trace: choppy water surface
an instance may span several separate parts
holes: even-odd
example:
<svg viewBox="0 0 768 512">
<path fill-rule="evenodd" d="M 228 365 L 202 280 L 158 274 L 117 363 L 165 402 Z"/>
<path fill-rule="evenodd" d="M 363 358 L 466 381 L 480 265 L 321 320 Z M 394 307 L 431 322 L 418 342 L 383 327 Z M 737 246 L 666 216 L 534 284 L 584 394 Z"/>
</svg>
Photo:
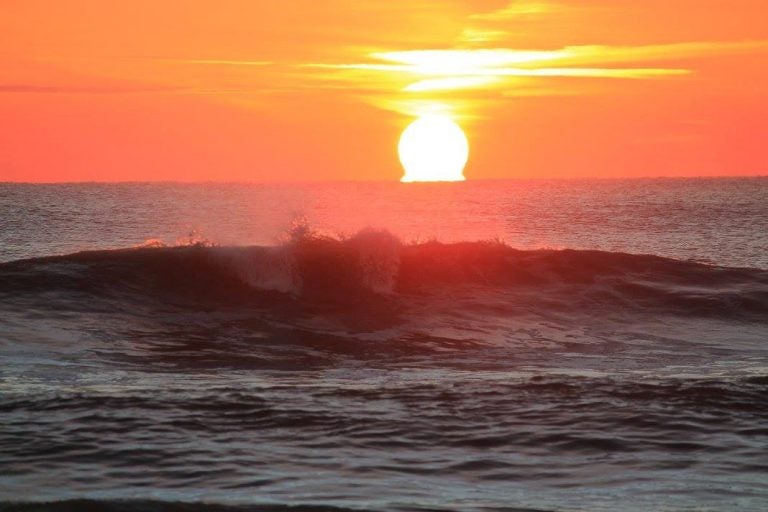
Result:
<svg viewBox="0 0 768 512">
<path fill-rule="evenodd" d="M 768 179 L 493 182 L 408 187 L 400 184 L 250 185 L 0 185 L 0 425 L 0 510 L 294 510 L 536 510 L 766 510 L 768 500 Z"/>
</svg>

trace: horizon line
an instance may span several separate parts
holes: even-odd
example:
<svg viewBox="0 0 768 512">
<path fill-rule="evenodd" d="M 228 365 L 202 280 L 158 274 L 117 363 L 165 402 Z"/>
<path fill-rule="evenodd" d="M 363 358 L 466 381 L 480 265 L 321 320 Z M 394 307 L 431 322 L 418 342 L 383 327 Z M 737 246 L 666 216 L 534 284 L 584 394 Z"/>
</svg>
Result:
<svg viewBox="0 0 768 512">
<path fill-rule="evenodd" d="M 768 178 L 768 171 L 764 174 L 704 175 L 688 175 L 682 176 L 660 175 L 636 176 L 574 176 L 540 177 L 477 178 L 471 178 L 458 182 L 433 181 L 413 182 L 404 183 L 397 179 L 342 179 L 308 180 L 155 180 L 119 180 L 111 181 L 89 180 L 53 181 L 20 181 L 0 180 L 0 185 L 83 185 L 88 184 L 95 185 L 146 184 L 213 185 L 240 184 L 263 185 L 309 185 L 343 183 L 384 183 L 399 184 L 405 186 L 458 185 L 474 182 L 527 181 L 607 181 L 677 180 L 694 179 L 702 180 L 733 179 L 763 179 Z"/>
</svg>

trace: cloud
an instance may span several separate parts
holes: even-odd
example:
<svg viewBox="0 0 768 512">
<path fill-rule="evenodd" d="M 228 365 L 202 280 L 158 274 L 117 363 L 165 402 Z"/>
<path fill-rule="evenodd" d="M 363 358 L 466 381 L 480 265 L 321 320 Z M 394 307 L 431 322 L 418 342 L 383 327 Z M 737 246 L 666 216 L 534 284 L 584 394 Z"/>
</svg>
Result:
<svg viewBox="0 0 768 512">
<path fill-rule="evenodd" d="M 615 67 L 606 65 L 622 61 L 632 62 L 640 59 L 643 54 L 643 48 L 617 48 L 591 46 L 587 47 L 568 47 L 557 50 L 477 49 L 447 50 L 419 50 L 370 53 L 370 62 L 330 64 L 320 63 L 305 66 L 323 71 L 318 77 L 325 80 L 365 84 L 371 89 L 380 84 L 383 90 L 394 87 L 405 93 L 422 93 L 432 91 L 457 91 L 471 89 L 504 89 L 516 85 L 510 79 L 524 77 L 557 77 L 623 79 L 647 79 L 688 75 L 692 70 L 682 68 L 654 66 L 627 66 Z M 652 53 L 658 50 L 655 46 Z"/>
<path fill-rule="evenodd" d="M 380 52 L 370 52 L 368 62 L 330 64 L 326 63 L 309 64 L 305 67 L 325 70 L 325 79 L 366 83 L 372 88 L 378 81 L 384 89 L 400 82 L 400 89 L 405 92 L 418 92 L 472 89 L 501 89 L 514 85 L 505 79 L 519 77 L 556 77 L 622 79 L 654 79 L 687 75 L 695 72 L 687 67 L 665 67 L 657 64 L 662 62 L 768 49 L 768 41 L 745 41 L 741 42 L 693 42 L 653 45 L 629 46 L 614 46 L 596 45 L 570 46 L 554 50 L 524 50 L 504 48 L 488 49 L 438 49 Z M 655 63 L 651 66 L 642 64 Z"/>
<path fill-rule="evenodd" d="M 698 41 L 666 44 L 629 46 L 584 45 L 563 48 L 560 55 L 552 61 L 576 65 L 586 65 L 597 62 L 604 64 L 647 62 L 654 62 L 718 56 L 727 55 L 764 50 L 768 50 L 768 41 L 741 41 L 719 42 Z"/>
<path fill-rule="evenodd" d="M 463 30 L 458 40 L 463 43 L 475 45 L 474 44 L 488 43 L 500 41 L 504 40 L 507 36 L 509 32 L 502 30 L 470 27 Z"/>
<path fill-rule="evenodd" d="M 422 115 L 436 110 L 449 112 L 459 117 L 474 117 L 482 107 L 517 97 L 577 95 L 605 92 L 608 81 L 680 79 L 695 73 L 697 60 L 719 56 L 768 50 L 768 41 L 747 41 L 725 42 L 692 41 L 679 43 L 627 46 L 592 45 L 570 46 L 554 49 L 479 48 L 447 49 L 428 49 L 397 51 L 371 51 L 359 62 L 313 63 L 297 65 L 304 80 L 316 83 L 318 88 L 347 89 L 377 107 L 410 115 Z M 664 66 L 665 61 L 675 65 Z"/>
<path fill-rule="evenodd" d="M 493 76 L 460 76 L 452 77 L 420 80 L 405 87 L 402 91 L 411 92 L 434 91 L 482 88 L 486 88 L 498 82 L 500 78 Z"/>
<path fill-rule="evenodd" d="M 478 20 L 495 21 L 507 20 L 522 16 L 526 16 L 548 14 L 565 8 L 560 4 L 552 2 L 538 1 L 515 1 L 503 8 L 487 12 L 470 15 L 470 19 Z"/>
<path fill-rule="evenodd" d="M 468 26 L 462 31 L 457 40 L 460 45 L 469 46 L 477 46 L 506 40 L 516 32 L 520 31 L 522 26 L 531 22 L 539 22 L 555 15 L 560 15 L 580 9 L 573 6 L 557 2 L 538 0 L 516 0 L 499 9 L 471 14 L 467 20 Z"/>
</svg>

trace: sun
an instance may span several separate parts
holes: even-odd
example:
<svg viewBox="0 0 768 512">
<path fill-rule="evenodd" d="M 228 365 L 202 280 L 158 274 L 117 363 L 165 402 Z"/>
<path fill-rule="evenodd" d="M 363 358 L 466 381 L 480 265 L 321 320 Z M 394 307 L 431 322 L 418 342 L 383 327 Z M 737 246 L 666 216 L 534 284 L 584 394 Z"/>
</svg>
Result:
<svg viewBox="0 0 768 512">
<path fill-rule="evenodd" d="M 464 181 L 463 171 L 469 155 L 469 148 L 467 139 L 461 128 L 451 119 L 445 116 L 437 115 L 426 115 L 415 120 L 404 130 L 400 138 L 398 149 L 399 157 L 405 171 L 401 182 Z"/>
</svg>

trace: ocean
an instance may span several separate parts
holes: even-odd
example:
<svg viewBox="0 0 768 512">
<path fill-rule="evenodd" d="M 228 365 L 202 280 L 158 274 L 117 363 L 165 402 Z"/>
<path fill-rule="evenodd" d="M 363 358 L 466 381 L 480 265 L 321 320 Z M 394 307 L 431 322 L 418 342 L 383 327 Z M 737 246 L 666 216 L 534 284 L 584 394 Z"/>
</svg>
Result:
<svg viewBox="0 0 768 512">
<path fill-rule="evenodd" d="M 352 183 L 292 184 L 141 183 L 32 185 L 0 183 L 0 511 L 507 511 L 768 511 L 768 178 L 689 179 L 471 181 L 451 184 Z"/>
</svg>

